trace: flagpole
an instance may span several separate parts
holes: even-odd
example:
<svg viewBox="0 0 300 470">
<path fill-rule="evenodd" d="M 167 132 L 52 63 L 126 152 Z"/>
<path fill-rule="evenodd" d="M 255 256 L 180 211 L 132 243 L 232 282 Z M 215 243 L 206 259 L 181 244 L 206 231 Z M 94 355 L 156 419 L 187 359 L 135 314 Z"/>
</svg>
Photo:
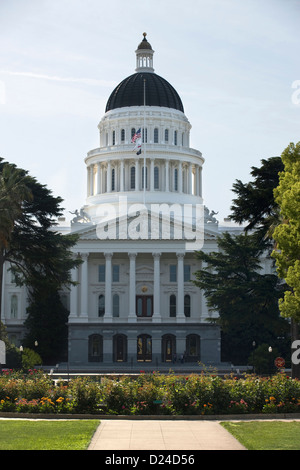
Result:
<svg viewBox="0 0 300 470">
<path fill-rule="evenodd" d="M 144 192 L 143 194 L 144 204 L 145 206 L 146 194 L 146 108 L 145 110 L 146 104 L 146 79 L 144 79 L 144 146 L 143 150 L 144 154 Z"/>
</svg>

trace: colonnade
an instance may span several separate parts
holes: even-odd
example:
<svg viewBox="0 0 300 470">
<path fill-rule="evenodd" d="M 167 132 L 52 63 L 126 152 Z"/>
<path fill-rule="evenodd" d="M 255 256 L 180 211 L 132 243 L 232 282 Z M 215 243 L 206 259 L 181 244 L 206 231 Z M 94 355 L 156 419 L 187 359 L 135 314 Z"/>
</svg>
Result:
<svg viewBox="0 0 300 470">
<path fill-rule="evenodd" d="M 144 187 L 144 158 L 130 158 L 126 159 L 112 160 L 91 164 L 87 166 L 87 195 L 88 197 L 98 194 L 110 193 L 113 191 L 119 192 L 130 191 L 141 191 Z M 157 190 L 167 192 L 171 191 L 173 192 L 184 193 L 196 196 L 202 196 L 202 166 L 191 162 L 182 162 L 181 160 L 153 159 L 146 158 L 146 190 L 153 191 Z"/>
<path fill-rule="evenodd" d="M 88 265 L 89 253 L 80 253 L 80 256 L 83 261 L 80 268 L 74 268 L 72 272 L 72 280 L 78 284 L 71 286 L 70 301 L 70 312 L 69 321 L 79 318 L 82 320 L 89 318 L 89 301 L 88 297 L 89 287 Z M 153 260 L 153 309 L 152 322 L 161 322 L 161 313 L 160 309 L 161 303 L 161 293 L 160 264 L 161 252 L 152 252 Z M 127 322 L 137 322 L 136 305 L 136 262 L 137 252 L 128 252 L 129 264 L 129 294 L 128 313 Z M 105 259 L 105 313 L 103 319 L 104 322 L 111 322 L 113 317 L 112 310 L 112 266 L 113 252 L 104 253 Z M 177 260 L 177 312 L 175 321 L 179 322 L 185 321 L 184 308 L 184 253 L 176 252 Z"/>
</svg>

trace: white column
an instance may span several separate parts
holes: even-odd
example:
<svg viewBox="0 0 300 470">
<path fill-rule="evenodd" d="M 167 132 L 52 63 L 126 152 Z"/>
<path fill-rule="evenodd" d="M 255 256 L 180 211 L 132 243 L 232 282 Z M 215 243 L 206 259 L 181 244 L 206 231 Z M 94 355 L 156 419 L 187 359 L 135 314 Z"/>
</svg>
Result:
<svg viewBox="0 0 300 470">
<path fill-rule="evenodd" d="M 120 166 L 120 191 L 123 192 L 124 192 L 124 161 L 125 160 L 121 159 Z"/>
<path fill-rule="evenodd" d="M 195 181 L 194 179 L 195 183 L 194 183 L 195 185 L 195 195 L 198 196 L 199 194 L 199 165 L 195 165 Z"/>
<path fill-rule="evenodd" d="M 154 191 L 154 159 L 151 159 L 150 162 L 150 191 Z"/>
<path fill-rule="evenodd" d="M 202 198 L 202 168 L 203 167 L 199 166 L 199 194 Z"/>
<path fill-rule="evenodd" d="M 139 191 L 139 160 L 138 158 L 135 162 L 135 191 Z"/>
<path fill-rule="evenodd" d="M 178 161 L 178 192 L 181 193 L 182 193 L 182 162 L 180 161 Z"/>
<path fill-rule="evenodd" d="M 91 194 L 90 178 L 90 173 L 91 167 L 89 166 L 87 166 L 87 196 L 88 198 Z"/>
<path fill-rule="evenodd" d="M 184 254 L 182 253 L 177 253 L 177 314 L 176 316 L 178 321 L 183 321 L 185 320 L 184 311 Z"/>
<path fill-rule="evenodd" d="M 165 191 L 169 192 L 169 160 L 166 160 L 165 163 Z"/>
<path fill-rule="evenodd" d="M 87 253 L 81 253 L 81 257 L 83 261 L 83 262 L 81 266 L 81 281 L 80 285 L 81 291 L 81 306 L 80 317 L 87 317 L 88 315 L 88 262 L 88 258 L 89 254 Z"/>
<path fill-rule="evenodd" d="M 112 253 L 105 253 L 104 255 L 106 260 L 105 269 L 105 312 L 104 321 L 111 321 L 112 317 Z"/>
<path fill-rule="evenodd" d="M 156 322 L 160 322 L 161 320 L 160 305 L 160 259 L 161 253 L 153 253 L 154 263 L 154 307 L 153 318 Z"/>
<path fill-rule="evenodd" d="M 97 194 L 101 194 L 102 190 L 101 179 L 102 170 L 101 169 L 101 165 L 99 162 L 97 165 Z"/>
<path fill-rule="evenodd" d="M 76 318 L 78 314 L 78 285 L 71 285 L 70 290 L 70 311 L 69 320 L 73 318 Z M 73 282 L 78 283 L 78 267 L 76 267 L 71 270 L 71 277 Z"/>
<path fill-rule="evenodd" d="M 135 322 L 136 320 L 136 259 L 137 253 L 129 253 L 130 264 L 129 283 L 129 312 L 128 321 L 131 322 Z"/>
<path fill-rule="evenodd" d="M 189 163 L 188 172 L 188 194 L 192 195 L 193 193 L 192 176 L 192 165 L 193 164 Z"/>
<path fill-rule="evenodd" d="M 90 165 L 90 195 L 93 196 L 94 194 L 94 165 Z"/>
<path fill-rule="evenodd" d="M 110 193 L 111 191 L 111 163 L 112 162 L 108 161 L 107 166 L 107 192 Z"/>
</svg>

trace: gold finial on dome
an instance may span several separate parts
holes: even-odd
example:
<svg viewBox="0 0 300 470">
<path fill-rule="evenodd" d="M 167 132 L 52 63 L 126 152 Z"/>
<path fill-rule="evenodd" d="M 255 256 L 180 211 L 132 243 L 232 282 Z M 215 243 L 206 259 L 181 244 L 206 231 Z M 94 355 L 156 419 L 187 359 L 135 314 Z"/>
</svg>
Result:
<svg viewBox="0 0 300 470">
<path fill-rule="evenodd" d="M 143 35 L 146 39 L 147 34 L 145 31 L 143 34 Z"/>
</svg>

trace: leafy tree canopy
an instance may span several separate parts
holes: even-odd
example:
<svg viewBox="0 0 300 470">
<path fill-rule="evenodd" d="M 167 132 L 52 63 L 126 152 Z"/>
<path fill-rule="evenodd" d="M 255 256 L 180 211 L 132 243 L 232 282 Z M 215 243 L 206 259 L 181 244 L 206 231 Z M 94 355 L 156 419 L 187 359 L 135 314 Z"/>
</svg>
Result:
<svg viewBox="0 0 300 470">
<path fill-rule="evenodd" d="M 280 208 L 281 222 L 274 230 L 273 237 L 276 243 L 276 247 L 272 254 L 276 261 L 277 271 L 279 276 L 284 279 L 288 287 L 279 306 L 282 316 L 294 319 L 296 322 L 300 322 L 300 141 L 296 145 L 292 143 L 288 146 L 282 154 L 282 161 L 284 165 L 284 169 L 279 176 L 279 184 L 274 191 L 275 200 Z"/>
</svg>

